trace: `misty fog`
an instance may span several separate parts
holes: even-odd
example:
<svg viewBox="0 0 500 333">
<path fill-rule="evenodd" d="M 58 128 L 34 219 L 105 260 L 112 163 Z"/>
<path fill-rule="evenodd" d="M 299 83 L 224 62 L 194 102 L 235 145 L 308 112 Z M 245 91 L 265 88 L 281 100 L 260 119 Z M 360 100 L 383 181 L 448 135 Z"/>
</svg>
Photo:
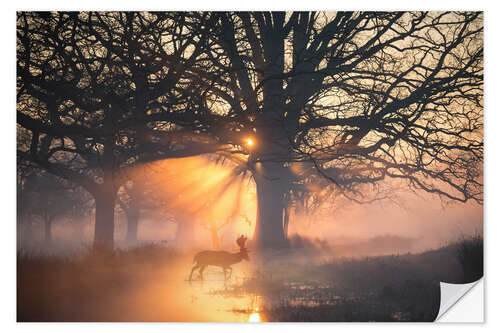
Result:
<svg viewBox="0 0 500 333">
<path fill-rule="evenodd" d="M 289 227 L 289 237 L 292 241 L 296 237 L 309 239 L 312 244 L 320 243 L 329 248 L 323 255 L 335 257 L 340 256 L 363 256 L 387 254 L 415 253 L 444 246 L 463 237 L 482 233 L 483 207 L 473 202 L 466 203 L 446 202 L 437 196 L 423 193 L 400 193 L 390 200 L 383 200 L 362 204 L 343 201 L 339 204 L 335 202 L 325 203 L 330 208 L 318 215 L 313 211 L 310 216 L 292 213 L 292 221 Z M 219 232 L 220 248 L 235 249 L 234 238 L 241 233 L 252 237 L 256 214 L 255 186 L 250 179 L 237 180 L 248 184 L 242 194 L 236 191 L 237 184 L 231 184 L 227 189 L 221 190 L 230 174 L 231 166 L 222 166 L 202 158 L 191 158 L 165 161 L 160 168 L 156 167 L 146 168 L 151 182 L 162 192 L 149 194 L 171 198 L 180 192 L 191 193 L 187 197 L 178 200 L 176 204 L 166 209 L 161 204 L 143 211 L 139 220 L 138 244 L 129 244 L 126 240 L 127 216 L 117 208 L 115 231 L 116 247 L 121 248 L 143 244 L 155 243 L 182 251 L 212 247 L 210 231 L 207 227 L 210 217 L 217 223 L 223 224 Z M 49 247 L 44 242 L 44 230 L 42 220 L 32 217 L 28 225 L 24 224 L 18 226 L 18 250 L 38 253 L 65 253 L 91 248 L 94 229 L 93 215 L 90 211 L 85 217 L 60 217 L 52 225 L 53 241 Z M 179 226 L 187 221 L 194 226 L 190 242 L 177 239 Z M 219 197 L 211 205 L 211 211 L 204 205 L 213 193 L 220 193 Z M 228 220 L 228 214 L 239 200 L 239 215 Z M 162 182 L 171 172 L 179 172 L 175 182 Z M 168 213 L 178 214 L 176 218 Z"/>
</svg>

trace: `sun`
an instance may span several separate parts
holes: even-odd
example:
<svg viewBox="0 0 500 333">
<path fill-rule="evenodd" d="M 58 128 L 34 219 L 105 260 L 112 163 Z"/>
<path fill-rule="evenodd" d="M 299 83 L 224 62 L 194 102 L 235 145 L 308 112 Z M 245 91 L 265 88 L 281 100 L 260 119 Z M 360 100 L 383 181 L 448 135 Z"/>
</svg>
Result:
<svg viewBox="0 0 500 333">
<path fill-rule="evenodd" d="M 254 146 L 254 140 L 251 138 L 246 138 L 245 141 L 246 145 L 251 148 L 252 147 Z"/>
</svg>

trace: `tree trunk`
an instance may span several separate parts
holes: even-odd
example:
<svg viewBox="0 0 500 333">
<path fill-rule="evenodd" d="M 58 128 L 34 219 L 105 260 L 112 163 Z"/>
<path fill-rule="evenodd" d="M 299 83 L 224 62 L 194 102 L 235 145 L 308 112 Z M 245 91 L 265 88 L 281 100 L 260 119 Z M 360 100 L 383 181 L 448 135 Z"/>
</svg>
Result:
<svg viewBox="0 0 500 333">
<path fill-rule="evenodd" d="M 259 173 L 254 175 L 257 191 L 257 219 L 256 228 L 254 236 L 254 242 L 257 247 L 261 249 L 276 248 L 281 248 L 289 246 L 284 232 L 283 217 L 284 213 L 283 198 L 284 194 L 283 187 L 283 179 L 279 177 L 284 175 L 285 168 L 278 163 L 269 162 L 257 163 L 257 169 Z"/>
<path fill-rule="evenodd" d="M 29 216 L 24 227 L 23 240 L 23 245 L 27 245 L 28 246 L 35 241 L 35 235 L 32 218 L 33 217 Z"/>
<path fill-rule="evenodd" d="M 132 244 L 136 244 L 138 240 L 138 226 L 140 215 L 141 207 L 143 202 L 144 190 L 144 182 L 145 180 L 141 177 L 137 177 L 133 180 L 132 187 L 129 193 L 130 199 L 130 203 L 129 207 L 126 211 L 127 219 L 127 234 L 126 238 L 128 243 Z"/>
<path fill-rule="evenodd" d="M 24 215 L 17 214 L 17 249 L 23 248 L 25 243 L 25 237 L 26 219 Z"/>
<path fill-rule="evenodd" d="M 213 203 L 212 201 L 210 204 L 209 211 L 210 209 L 209 216 L 209 229 L 211 236 L 212 242 L 212 246 L 215 250 L 220 248 L 220 243 L 218 234 L 218 230 L 216 220 L 214 216 Z"/>
<path fill-rule="evenodd" d="M 95 197 L 96 212 L 95 219 L 94 248 L 113 249 L 114 243 L 114 216 L 116 192 L 112 186 L 102 186 L 100 192 Z"/>
<path fill-rule="evenodd" d="M 52 243 L 52 220 L 50 217 L 44 216 L 43 220 L 44 222 L 44 238 L 45 244 L 49 245 L 50 244 Z"/>
<path fill-rule="evenodd" d="M 194 218 L 188 215 L 183 215 L 176 217 L 178 226 L 177 229 L 175 242 L 177 247 L 181 249 L 188 249 L 196 246 L 194 235 L 195 231 L 195 227 Z"/>
<path fill-rule="evenodd" d="M 114 135 L 110 135 L 104 138 L 102 153 L 102 168 L 103 174 L 102 183 L 95 190 L 94 196 L 96 209 L 95 220 L 94 249 L 113 250 L 114 246 L 114 215 L 117 192 L 119 187 L 115 182 L 115 175 L 114 173 L 116 165 L 115 156 L 113 152 L 115 145 L 115 140 Z M 104 127 L 109 130 L 114 129 L 113 116 L 112 118 L 113 110 L 110 108 L 105 110 Z"/>
<path fill-rule="evenodd" d="M 218 235 L 218 231 L 216 227 L 215 226 L 211 226 L 210 230 L 211 234 L 212 242 L 212 247 L 215 249 L 219 249 L 220 247 L 220 240 Z"/>
<path fill-rule="evenodd" d="M 288 239 L 288 231 L 290 215 L 290 208 L 289 204 L 285 204 L 284 211 L 284 217 L 283 221 L 285 238 Z"/>
<path fill-rule="evenodd" d="M 130 208 L 127 212 L 126 214 L 127 218 L 127 229 L 126 240 L 130 245 L 134 245 L 137 243 L 138 239 L 138 223 L 140 212 L 139 208 L 133 203 L 131 203 L 131 207 Z"/>
</svg>

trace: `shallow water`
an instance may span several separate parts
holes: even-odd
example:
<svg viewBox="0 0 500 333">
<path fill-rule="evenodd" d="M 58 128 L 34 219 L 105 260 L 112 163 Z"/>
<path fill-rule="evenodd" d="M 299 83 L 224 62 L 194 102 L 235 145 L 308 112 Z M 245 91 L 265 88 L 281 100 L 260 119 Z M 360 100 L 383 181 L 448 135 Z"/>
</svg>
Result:
<svg viewBox="0 0 500 333">
<path fill-rule="evenodd" d="M 282 305 L 316 307 L 322 305 L 333 305 L 347 298 L 336 295 L 332 284 L 322 283 L 311 281 L 281 281 L 273 283 L 261 277 L 256 279 L 256 273 L 246 270 L 226 281 L 223 280 L 223 275 L 218 268 L 208 268 L 205 272 L 203 282 L 197 277 L 191 282 L 185 281 L 192 302 L 193 312 L 197 309 L 205 309 L 204 314 L 212 321 L 257 322 L 267 321 L 262 312 L 263 308 L 272 308 Z"/>
<path fill-rule="evenodd" d="M 72 263 L 47 261 L 41 270 L 40 262 L 27 260 L 21 265 L 18 303 L 22 321 L 111 321 L 244 322 L 267 321 L 354 321 L 358 320 L 381 321 L 420 319 L 432 320 L 432 313 L 427 309 L 434 306 L 434 285 L 422 280 L 411 280 L 409 275 L 404 275 L 404 281 L 398 284 L 398 280 L 377 278 L 373 281 L 374 274 L 363 274 L 366 278 L 364 289 L 361 282 L 351 283 L 352 272 L 331 274 L 318 274 L 315 270 L 292 267 L 258 265 L 255 260 L 234 265 L 232 279 L 225 281 L 222 270 L 217 267 L 207 267 L 204 282 L 195 273 L 191 282 L 187 280 L 192 266 L 192 256 L 174 259 L 157 256 L 151 259 L 151 254 L 125 261 L 115 258 L 110 263 L 107 257 Z M 367 272 L 381 272 L 376 266 Z M 399 260 L 393 266 L 400 265 Z"/>
<path fill-rule="evenodd" d="M 262 303 L 262 296 L 252 293 L 233 292 L 235 286 L 239 285 L 245 280 L 245 276 L 237 273 L 233 275 L 230 279 L 224 281 L 222 272 L 216 268 L 207 268 L 204 273 L 204 279 L 202 282 L 196 275 L 191 282 L 185 280 L 186 287 L 190 294 L 190 298 L 192 302 L 193 309 L 204 309 L 204 315 L 211 318 L 210 321 L 250 322 L 258 322 L 263 321 L 259 313 Z"/>
</svg>

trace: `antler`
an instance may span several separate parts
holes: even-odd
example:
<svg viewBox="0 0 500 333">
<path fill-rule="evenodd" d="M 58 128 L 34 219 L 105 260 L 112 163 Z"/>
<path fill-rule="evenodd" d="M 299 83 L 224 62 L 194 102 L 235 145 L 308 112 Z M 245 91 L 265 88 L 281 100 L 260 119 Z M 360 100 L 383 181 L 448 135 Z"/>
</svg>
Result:
<svg viewBox="0 0 500 333">
<path fill-rule="evenodd" d="M 245 244 L 247 240 L 247 237 L 246 237 L 242 235 L 236 240 L 237 245 L 241 248 L 239 249 L 243 249 L 245 248 Z"/>
</svg>

